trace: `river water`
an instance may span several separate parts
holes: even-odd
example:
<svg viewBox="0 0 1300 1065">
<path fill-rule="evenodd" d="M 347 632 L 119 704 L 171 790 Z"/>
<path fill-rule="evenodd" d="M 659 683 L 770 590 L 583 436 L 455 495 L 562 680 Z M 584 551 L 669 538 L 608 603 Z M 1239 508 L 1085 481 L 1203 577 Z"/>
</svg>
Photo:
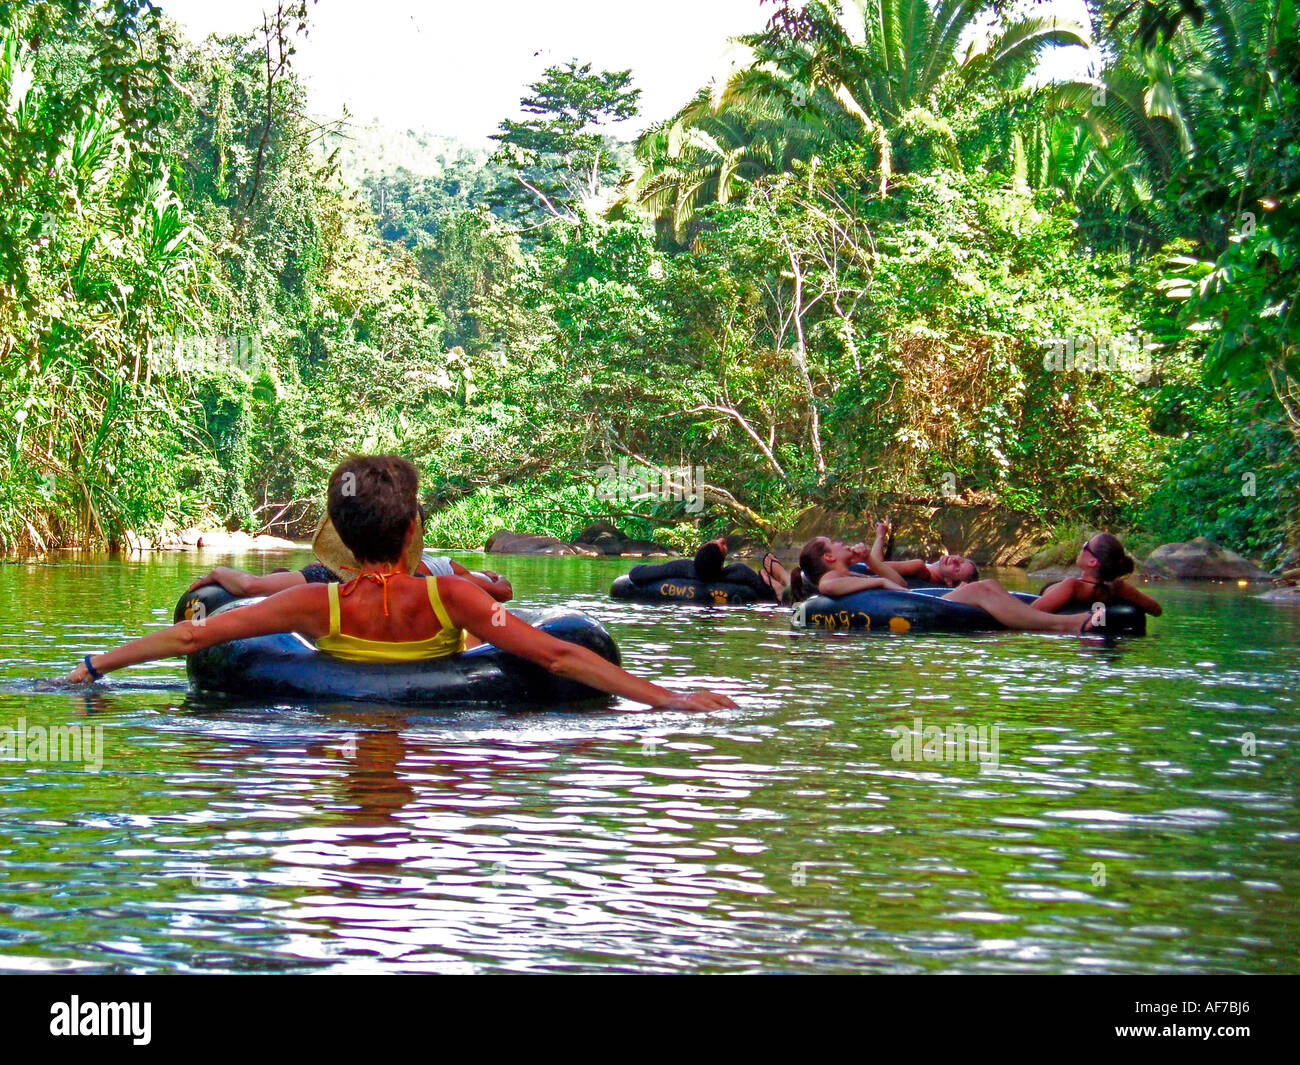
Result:
<svg viewBox="0 0 1300 1065">
<path fill-rule="evenodd" d="M 63 555 L 45 564 L 0 566 L 0 727 L 12 741 L 0 766 L 0 971 L 172 972 L 369 971 L 660 972 L 1294 972 L 1300 969 L 1300 696 L 1300 611 L 1260 601 L 1238 587 L 1155 586 L 1166 611 L 1146 637 L 1117 640 L 1024 634 L 882 637 L 793 632 L 785 609 L 651 607 L 609 600 L 607 587 L 627 562 L 497 556 L 526 606 L 570 604 L 599 617 L 618 639 L 628 668 L 671 687 L 725 690 L 741 709 L 707 714 L 647 711 L 613 700 L 589 706 L 445 711 L 227 703 L 188 693 L 181 661 L 131 668 L 88 690 L 43 691 L 37 681 L 63 673 L 79 658 L 165 623 L 188 580 L 222 558 L 187 554 L 130 560 Z M 926 729 L 972 728 L 974 742 L 942 744 Z M 56 752 L 50 729 L 71 724 L 82 743 Z M 251 561 L 254 569 L 307 562 L 303 554 Z"/>
</svg>

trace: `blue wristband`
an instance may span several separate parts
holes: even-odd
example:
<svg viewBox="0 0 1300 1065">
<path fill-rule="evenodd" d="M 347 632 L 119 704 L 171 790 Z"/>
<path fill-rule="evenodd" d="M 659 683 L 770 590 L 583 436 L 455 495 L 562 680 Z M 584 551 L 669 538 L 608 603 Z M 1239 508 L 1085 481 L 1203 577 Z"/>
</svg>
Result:
<svg viewBox="0 0 1300 1065">
<path fill-rule="evenodd" d="M 89 653 L 83 657 L 83 662 L 92 679 L 98 681 L 103 679 L 103 674 L 96 670 L 91 663 Z"/>
</svg>

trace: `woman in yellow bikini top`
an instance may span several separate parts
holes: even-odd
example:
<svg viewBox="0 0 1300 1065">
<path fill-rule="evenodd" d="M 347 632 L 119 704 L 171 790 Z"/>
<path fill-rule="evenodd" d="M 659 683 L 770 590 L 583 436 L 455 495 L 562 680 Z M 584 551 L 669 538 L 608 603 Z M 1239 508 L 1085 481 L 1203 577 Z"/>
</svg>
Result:
<svg viewBox="0 0 1300 1065">
<path fill-rule="evenodd" d="M 326 586 L 329 599 L 329 632 L 317 639 L 317 648 L 339 658 L 351 661 L 376 662 L 409 661 L 444 657 L 466 649 L 465 631 L 453 625 L 444 607 L 439 593 L 437 577 L 411 578 L 424 581 L 432 611 L 441 627 L 437 633 L 421 640 L 405 641 L 374 640 L 342 632 L 342 599 L 350 595 L 363 580 L 372 580 L 383 588 L 383 615 L 388 616 L 388 583 L 390 579 L 409 576 L 401 571 L 381 572 L 363 571 L 346 584 L 331 583 Z"/>
<path fill-rule="evenodd" d="M 698 710 L 735 708 L 731 698 L 704 690 L 681 695 L 631 674 L 582 645 L 562 640 L 509 613 L 483 589 L 460 578 L 423 578 L 410 575 L 420 559 L 418 477 L 414 466 L 397 456 L 356 456 L 341 463 L 331 476 L 327 494 L 328 513 L 352 559 L 348 565 L 357 576 L 344 584 L 329 584 L 323 596 L 320 584 L 296 584 L 254 603 L 197 620 L 183 621 L 102 654 L 88 655 L 64 679 L 70 683 L 87 683 L 114 669 L 163 657 L 186 655 L 217 644 L 274 633 L 294 632 L 315 639 L 320 650 L 344 658 L 366 662 L 397 662 L 449 656 L 467 645 L 466 633 L 564 678 L 652 706 Z M 431 635 L 413 641 L 404 638 L 432 631 Z M 351 596 L 347 618 L 342 603 Z"/>
</svg>

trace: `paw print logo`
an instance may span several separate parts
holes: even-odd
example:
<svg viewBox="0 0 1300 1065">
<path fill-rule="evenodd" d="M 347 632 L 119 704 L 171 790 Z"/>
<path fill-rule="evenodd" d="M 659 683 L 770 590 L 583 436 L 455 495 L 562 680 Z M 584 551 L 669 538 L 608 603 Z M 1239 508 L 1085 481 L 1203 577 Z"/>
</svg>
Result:
<svg viewBox="0 0 1300 1065">
<path fill-rule="evenodd" d="M 207 611 L 204 603 L 196 599 L 192 599 L 187 602 L 184 613 L 186 620 L 193 622 L 197 624 L 202 624 L 205 620 Z"/>
<path fill-rule="evenodd" d="M 711 595 L 715 605 L 725 605 L 728 601 L 728 595 L 724 590 L 711 590 Z"/>
</svg>

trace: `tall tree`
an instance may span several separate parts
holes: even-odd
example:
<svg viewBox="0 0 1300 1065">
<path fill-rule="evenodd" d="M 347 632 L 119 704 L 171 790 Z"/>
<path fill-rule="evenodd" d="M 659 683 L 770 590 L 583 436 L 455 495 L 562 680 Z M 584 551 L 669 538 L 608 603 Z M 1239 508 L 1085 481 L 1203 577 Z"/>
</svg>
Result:
<svg viewBox="0 0 1300 1065">
<path fill-rule="evenodd" d="M 541 79 L 530 86 L 531 94 L 521 100 L 521 109 L 533 117 L 521 121 L 503 120 L 493 138 L 500 146 L 493 159 L 512 167 L 514 180 L 499 190 L 499 197 L 525 218 L 575 220 L 581 210 L 593 211 L 601 205 L 603 191 L 612 186 L 618 175 L 609 173 L 618 156 L 604 127 L 635 117 L 640 90 L 631 88 L 631 71 L 593 73 L 591 64 L 579 64 L 575 58 L 563 66 L 549 66 Z"/>
</svg>

